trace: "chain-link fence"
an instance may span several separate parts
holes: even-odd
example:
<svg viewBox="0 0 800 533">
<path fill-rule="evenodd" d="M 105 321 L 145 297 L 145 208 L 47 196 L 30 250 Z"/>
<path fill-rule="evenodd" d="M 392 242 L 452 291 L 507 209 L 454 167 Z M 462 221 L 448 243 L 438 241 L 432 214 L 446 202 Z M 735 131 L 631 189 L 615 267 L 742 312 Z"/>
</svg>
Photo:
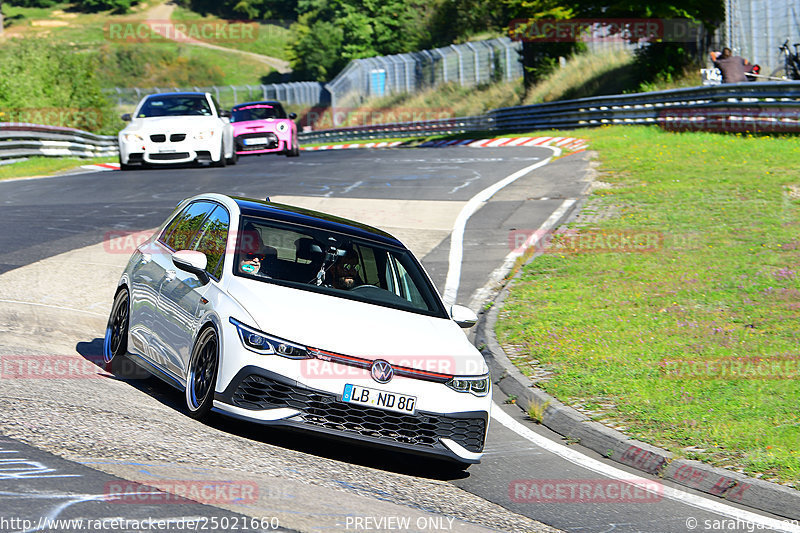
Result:
<svg viewBox="0 0 800 533">
<path fill-rule="evenodd" d="M 224 108 L 247 101 L 275 99 L 289 105 L 318 106 L 357 106 L 367 99 L 401 93 L 413 93 L 427 87 L 433 87 L 447 83 L 456 83 L 462 86 L 470 86 L 497 81 L 511 81 L 524 75 L 519 54 L 522 44 L 504 37 L 410 53 L 352 60 L 336 78 L 327 84 L 315 82 L 299 82 L 263 85 L 193 87 L 114 88 L 106 90 L 109 97 L 114 100 L 120 109 L 132 109 L 144 96 L 161 92 L 200 91 L 212 93 Z"/>
<path fill-rule="evenodd" d="M 518 53 L 522 44 L 504 37 L 409 53 L 352 60 L 337 77 L 325 86 L 330 91 L 332 107 L 358 105 L 366 99 L 394 94 L 416 92 L 424 88 L 451 82 L 465 87 L 493 81 L 512 80 L 521 77 L 523 72 Z"/>
<path fill-rule="evenodd" d="M 795 43 L 800 43 L 800 2 L 796 0 L 726 0 L 726 18 L 724 40 L 723 44 L 730 47 L 735 54 L 745 57 L 752 63 L 759 64 L 762 68 L 762 74 L 777 74 L 782 76 L 784 61 L 779 48 L 788 38 L 790 47 Z"/>
<path fill-rule="evenodd" d="M 208 92 L 215 96 L 222 107 L 230 107 L 240 103 L 259 100 L 277 100 L 287 105 L 310 106 L 328 105 L 329 101 L 329 96 L 323 84 L 316 82 L 291 82 L 293 83 L 269 84 L 263 85 L 186 87 L 115 88 L 106 90 L 107 96 L 114 101 L 120 109 L 132 110 L 145 95 L 167 92 L 181 92 L 185 91 Z"/>
</svg>

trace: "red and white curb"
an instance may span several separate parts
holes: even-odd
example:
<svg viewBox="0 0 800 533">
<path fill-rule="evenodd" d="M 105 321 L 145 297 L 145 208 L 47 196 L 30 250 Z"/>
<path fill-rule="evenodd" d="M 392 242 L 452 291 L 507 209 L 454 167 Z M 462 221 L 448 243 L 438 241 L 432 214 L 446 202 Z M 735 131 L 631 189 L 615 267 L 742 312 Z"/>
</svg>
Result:
<svg viewBox="0 0 800 533">
<path fill-rule="evenodd" d="M 83 165 L 81 168 L 94 171 L 104 171 L 119 170 L 120 168 L 119 163 L 99 163 L 97 164 L 87 165 Z"/>
<path fill-rule="evenodd" d="M 421 144 L 420 147 L 443 147 L 462 146 L 483 148 L 484 147 L 539 146 L 554 146 L 574 152 L 579 152 L 585 150 L 588 146 L 588 142 L 584 139 L 568 137 L 500 137 L 502 138 L 452 140 L 432 141 Z"/>
<path fill-rule="evenodd" d="M 360 144 L 356 143 L 344 144 L 324 145 L 308 147 L 300 147 L 301 150 L 311 151 L 330 150 L 364 148 L 387 148 L 396 147 L 402 144 L 404 141 L 396 141 L 392 142 L 382 142 L 372 143 L 374 142 Z"/>
</svg>

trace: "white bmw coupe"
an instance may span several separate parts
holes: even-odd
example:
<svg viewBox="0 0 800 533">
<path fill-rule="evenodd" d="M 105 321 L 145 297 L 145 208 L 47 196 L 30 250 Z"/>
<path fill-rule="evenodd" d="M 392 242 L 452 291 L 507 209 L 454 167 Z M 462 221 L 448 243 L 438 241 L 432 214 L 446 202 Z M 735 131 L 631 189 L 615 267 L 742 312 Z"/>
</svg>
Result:
<svg viewBox="0 0 800 533">
<path fill-rule="evenodd" d="M 230 112 L 221 109 L 213 96 L 208 93 L 157 93 L 144 97 L 132 115 L 126 114 L 121 118 L 131 123 L 118 133 L 120 170 L 129 170 L 138 166 L 197 162 L 220 166 L 237 163 L 237 156 L 233 140 L 233 128 L 230 122 Z"/>
<path fill-rule="evenodd" d="M 473 326 L 477 318 L 471 310 L 456 305 L 447 310 L 421 264 L 401 242 L 383 231 L 338 217 L 270 202 L 206 193 L 183 201 L 157 232 L 134 253 L 120 278 L 105 336 L 104 351 L 107 362 L 123 355 L 184 392 L 189 415 L 199 419 L 212 410 L 253 423 L 280 425 L 466 464 L 480 462 L 489 425 L 491 381 L 484 359 L 460 328 Z"/>
</svg>

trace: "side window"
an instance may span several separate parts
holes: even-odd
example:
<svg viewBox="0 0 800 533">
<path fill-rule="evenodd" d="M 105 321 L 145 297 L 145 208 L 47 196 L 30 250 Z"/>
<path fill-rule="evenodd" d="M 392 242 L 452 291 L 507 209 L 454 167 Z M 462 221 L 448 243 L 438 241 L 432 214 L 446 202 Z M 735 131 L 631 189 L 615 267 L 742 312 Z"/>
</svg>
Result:
<svg viewBox="0 0 800 533">
<path fill-rule="evenodd" d="M 207 258 L 207 272 L 217 280 L 221 279 L 228 233 L 229 223 L 229 215 L 226 209 L 218 205 L 206 220 L 195 242 L 193 249 L 204 253 Z"/>
<path fill-rule="evenodd" d="M 424 299 L 413 280 L 400 261 L 395 261 L 400 289 L 400 296 L 404 298 L 416 307 L 425 309 L 426 305 Z"/>
<path fill-rule="evenodd" d="M 211 100 L 215 109 L 217 115 L 218 117 L 222 109 L 214 96 L 210 96 Z"/>
<path fill-rule="evenodd" d="M 362 271 L 363 269 L 362 276 L 365 284 L 380 286 L 382 285 L 378 271 L 378 266 L 375 257 L 374 250 L 370 247 L 357 245 L 356 248 L 361 261 Z"/>
<path fill-rule="evenodd" d="M 163 243 L 172 249 L 176 251 L 189 248 L 194 236 L 209 212 L 216 206 L 208 202 L 193 202 L 184 209 L 165 229 L 160 238 Z"/>
</svg>

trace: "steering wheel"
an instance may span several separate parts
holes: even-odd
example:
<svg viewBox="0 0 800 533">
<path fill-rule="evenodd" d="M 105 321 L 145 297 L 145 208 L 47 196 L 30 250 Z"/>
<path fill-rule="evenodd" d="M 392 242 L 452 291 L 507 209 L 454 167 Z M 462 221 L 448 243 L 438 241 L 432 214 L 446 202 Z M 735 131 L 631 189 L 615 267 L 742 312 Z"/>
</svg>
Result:
<svg viewBox="0 0 800 533">
<path fill-rule="evenodd" d="M 352 291 L 356 291 L 362 289 L 373 289 L 384 290 L 377 286 L 370 284 L 363 284 L 354 287 L 349 290 Z"/>
</svg>

